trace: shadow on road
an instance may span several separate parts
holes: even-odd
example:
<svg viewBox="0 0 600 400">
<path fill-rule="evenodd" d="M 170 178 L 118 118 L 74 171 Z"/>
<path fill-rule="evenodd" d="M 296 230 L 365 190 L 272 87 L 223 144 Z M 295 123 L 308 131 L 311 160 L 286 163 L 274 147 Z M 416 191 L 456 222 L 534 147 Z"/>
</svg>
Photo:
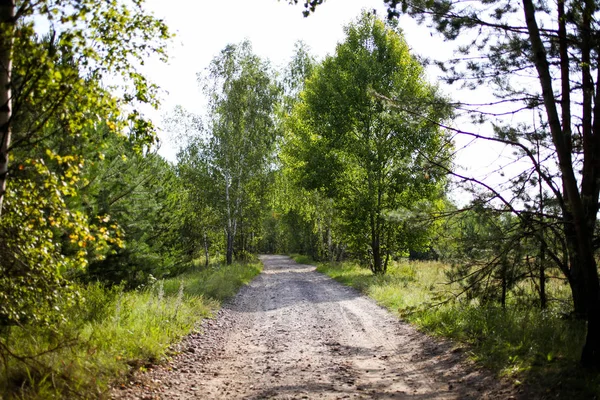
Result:
<svg viewBox="0 0 600 400">
<path fill-rule="evenodd" d="M 252 303 L 233 301 L 229 306 L 232 310 L 247 313 L 270 311 L 291 307 L 302 304 L 338 303 L 354 299 L 362 295 L 354 289 L 341 285 L 325 275 L 318 273 L 313 265 L 298 264 L 288 256 L 272 255 L 260 256 L 264 266 L 263 272 L 249 285 L 238 294 L 237 299 L 242 297 L 253 299 Z"/>
</svg>

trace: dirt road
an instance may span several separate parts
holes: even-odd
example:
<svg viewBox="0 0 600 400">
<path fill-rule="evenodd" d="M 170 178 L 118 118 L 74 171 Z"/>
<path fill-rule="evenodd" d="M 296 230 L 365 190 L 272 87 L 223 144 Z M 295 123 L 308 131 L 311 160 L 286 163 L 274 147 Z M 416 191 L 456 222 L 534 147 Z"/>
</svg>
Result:
<svg viewBox="0 0 600 400">
<path fill-rule="evenodd" d="M 220 312 L 216 319 L 205 323 L 203 334 L 192 335 L 180 345 L 180 353 L 170 363 L 135 377 L 130 385 L 113 390 L 112 397 L 123 399 L 238 399 L 259 399 L 268 398 L 285 399 L 308 398 L 343 399 L 347 398 L 384 399 L 516 399 L 522 397 L 511 385 L 496 380 L 489 374 L 478 370 L 465 360 L 461 350 L 423 335 L 407 324 L 401 322 L 369 299 L 315 271 L 313 266 L 301 265 L 284 256 L 263 256 L 264 272 L 240 292 L 236 298 Z"/>
</svg>

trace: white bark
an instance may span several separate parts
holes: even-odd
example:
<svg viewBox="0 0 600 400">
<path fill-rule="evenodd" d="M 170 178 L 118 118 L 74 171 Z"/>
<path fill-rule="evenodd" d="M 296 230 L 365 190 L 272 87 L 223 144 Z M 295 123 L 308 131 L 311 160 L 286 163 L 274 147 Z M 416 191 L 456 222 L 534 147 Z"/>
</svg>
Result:
<svg viewBox="0 0 600 400">
<path fill-rule="evenodd" d="M 0 0 L 0 216 L 1 216 L 4 197 L 6 191 L 8 174 L 9 152 L 11 140 L 11 128 L 10 123 L 12 115 L 11 98 L 12 98 L 11 87 L 12 57 L 13 53 L 15 20 L 15 10 L 16 8 L 14 0 Z"/>
</svg>

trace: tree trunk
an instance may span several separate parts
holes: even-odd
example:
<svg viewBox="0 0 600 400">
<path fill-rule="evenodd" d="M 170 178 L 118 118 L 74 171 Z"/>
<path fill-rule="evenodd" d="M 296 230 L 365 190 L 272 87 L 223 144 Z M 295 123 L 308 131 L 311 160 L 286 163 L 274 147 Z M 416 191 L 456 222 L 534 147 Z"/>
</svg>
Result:
<svg viewBox="0 0 600 400">
<path fill-rule="evenodd" d="M 532 0 L 523 0 L 523 8 L 532 48 L 533 58 L 541 85 L 543 98 L 553 142 L 558 158 L 565 198 L 562 212 L 572 215 L 572 228 L 574 235 L 565 235 L 576 262 L 570 267 L 574 273 L 581 272 L 574 282 L 577 286 L 581 280 L 587 311 L 588 328 L 585 344 L 582 351 L 581 362 L 586 367 L 600 368 L 600 285 L 592 242 L 598 207 L 598 175 L 600 171 L 598 155 L 599 145 L 597 136 L 600 132 L 600 110 L 597 106 L 594 112 L 596 119 L 592 126 L 592 104 L 593 84 L 590 73 L 590 25 L 595 2 L 586 0 L 581 29 L 581 45 L 582 61 L 581 65 L 583 92 L 582 116 L 583 162 L 581 192 L 574 172 L 571 151 L 571 138 L 564 130 L 559 117 L 553 89 L 553 81 L 544 45 L 535 16 L 536 11 Z M 593 134 L 595 129 L 599 130 Z"/>
<path fill-rule="evenodd" d="M 600 370 L 600 283 L 594 251 L 593 240 L 598 211 L 598 200 L 600 188 L 600 134 L 600 82 L 594 87 L 591 71 L 592 60 L 591 55 L 595 40 L 592 31 L 592 23 L 596 10 L 596 2 L 592 0 L 586 0 L 581 27 L 581 39 L 583 99 L 583 116 L 582 121 L 584 158 L 581 187 L 582 197 L 585 214 L 580 226 L 576 225 L 580 253 L 583 264 L 582 268 L 586 291 L 585 292 L 588 316 L 588 323 L 586 341 L 582 351 L 581 361 L 584 366 Z M 596 92 L 594 97 L 594 88 Z"/>
<path fill-rule="evenodd" d="M 573 250 L 573 254 L 569 254 L 569 261 L 570 267 L 568 281 L 571 290 L 573 303 L 573 313 L 576 319 L 587 319 L 587 306 L 585 296 L 585 286 L 581 271 L 581 266 L 575 250 Z"/>
<path fill-rule="evenodd" d="M 383 265 L 383 260 L 380 239 L 376 233 L 372 238 L 371 249 L 372 247 L 372 272 L 376 274 L 384 274 Z"/>
<path fill-rule="evenodd" d="M 582 365 L 589 368 L 600 369 L 600 299 L 598 299 L 598 289 L 595 294 L 594 291 L 591 287 L 587 292 L 588 304 L 588 320 L 586 340 L 582 351 L 581 360 Z"/>
<path fill-rule="evenodd" d="M 587 319 L 587 306 L 585 296 L 585 283 L 583 278 L 582 265 L 579 256 L 577 235 L 572 215 L 568 210 L 563 212 L 563 230 L 565 234 L 565 239 L 567 247 L 568 257 L 568 271 L 566 271 L 566 276 L 571 290 L 573 303 L 573 314 L 576 319 Z M 565 193 L 564 200 L 568 205 L 568 197 Z"/>
<path fill-rule="evenodd" d="M 11 140 L 12 97 L 11 88 L 12 61 L 14 40 L 15 18 L 15 10 L 16 8 L 14 0 L 0 0 L 0 142 L 0 217 L 2 213 L 3 202 L 6 191 L 8 175 L 9 152 Z"/>
<path fill-rule="evenodd" d="M 541 171 L 538 171 L 538 184 L 539 206 L 539 210 L 541 221 L 539 229 L 539 242 L 540 246 L 539 253 L 539 263 L 538 267 L 539 281 L 539 288 L 540 308 L 544 311 L 547 307 L 546 285 L 545 268 L 546 243 L 544 239 L 544 196 Z M 537 161 L 538 165 L 541 165 L 540 155 L 541 157 L 540 146 L 540 140 L 538 139 L 536 144 L 537 146 Z"/>
<path fill-rule="evenodd" d="M 372 271 L 376 274 L 381 274 L 383 273 L 382 268 L 383 270 L 383 261 L 381 255 L 381 250 L 380 248 L 379 243 L 376 239 L 372 244 L 373 260 L 373 266 Z"/>
<path fill-rule="evenodd" d="M 584 292 L 584 299 L 587 310 L 587 330 L 586 341 L 583 348 L 581 358 L 581 362 L 584 367 L 600 369 L 600 283 L 598 279 L 597 266 L 593 255 L 591 239 L 593 232 L 589 232 L 588 240 L 583 237 L 578 237 L 579 243 L 579 252 L 582 273 Z"/>
<path fill-rule="evenodd" d="M 501 276 L 502 282 L 501 302 L 501 306 L 504 310 L 506 307 L 507 287 L 508 287 L 507 276 L 507 266 L 506 262 L 508 261 L 503 261 L 502 264 Z"/>
<path fill-rule="evenodd" d="M 541 243 L 540 248 L 539 272 L 539 288 L 540 304 L 540 308 L 543 310 L 547 308 L 547 299 L 545 283 L 546 283 L 545 268 L 545 254 L 544 243 Z"/>
<path fill-rule="evenodd" d="M 237 220 L 233 214 L 231 204 L 230 188 L 231 184 L 231 179 L 228 175 L 225 178 L 225 195 L 227 215 L 226 238 L 226 264 L 231 265 L 233 261 L 234 240 L 236 235 L 237 225 Z"/>
<path fill-rule="evenodd" d="M 328 258 L 331 263 L 333 263 L 334 259 L 334 250 L 332 240 L 332 238 L 331 229 L 329 225 L 327 228 L 327 244 Z"/>
<path fill-rule="evenodd" d="M 204 231 L 203 236 L 204 245 L 205 259 L 205 267 L 206 269 L 209 265 L 209 248 L 208 244 L 207 235 L 206 231 Z"/>
<path fill-rule="evenodd" d="M 226 263 L 227 265 L 231 265 L 233 261 L 234 238 L 233 232 L 229 230 L 227 230 L 227 236 L 226 241 L 227 239 L 226 256 Z"/>
</svg>

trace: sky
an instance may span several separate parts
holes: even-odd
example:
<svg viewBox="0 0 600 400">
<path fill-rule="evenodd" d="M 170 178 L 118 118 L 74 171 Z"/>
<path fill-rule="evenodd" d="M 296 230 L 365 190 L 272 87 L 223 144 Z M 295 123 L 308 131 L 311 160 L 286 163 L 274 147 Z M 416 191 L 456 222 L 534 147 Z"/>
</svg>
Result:
<svg viewBox="0 0 600 400">
<path fill-rule="evenodd" d="M 312 54 L 321 59 L 335 51 L 336 44 L 344 39 L 343 27 L 358 17 L 362 9 L 375 10 L 384 18 L 387 14 L 383 0 L 329 0 L 317 8 L 316 12 L 307 18 L 302 16 L 303 4 L 291 5 L 285 0 L 230 0 L 226 1 L 146 0 L 146 8 L 159 18 L 163 18 L 176 36 L 169 50 L 169 62 L 165 64 L 155 60 L 148 62 L 145 71 L 148 76 L 163 89 L 161 109 L 150 113 L 151 118 L 160 128 L 164 116 L 178 104 L 187 110 L 201 115 L 206 104 L 197 81 L 197 73 L 202 72 L 226 45 L 249 39 L 255 52 L 264 59 L 269 59 L 274 67 L 283 67 L 291 60 L 295 43 L 302 39 L 309 47 Z M 441 39 L 430 36 L 427 30 L 407 18 L 401 21 L 409 46 L 423 54 L 442 47 Z M 167 131 L 161 133 L 162 148 L 159 152 L 169 160 L 174 161 L 174 145 Z"/>
<path fill-rule="evenodd" d="M 145 73 L 163 89 L 161 109 L 148 113 L 156 125 L 163 129 L 159 136 L 162 144 L 159 153 L 168 160 L 175 161 L 177 144 L 162 123 L 164 117 L 177 105 L 183 106 L 187 111 L 203 115 L 206 102 L 197 81 L 197 74 L 202 72 L 226 45 L 249 39 L 256 54 L 271 61 L 272 66 L 283 67 L 291 60 L 295 42 L 303 40 L 318 59 L 334 53 L 336 44 L 344 40 L 343 27 L 357 18 L 363 9 L 374 10 L 383 18 L 388 15 L 383 0 L 327 0 L 308 18 L 303 17 L 303 4 L 290 5 L 287 0 L 168 0 L 146 0 L 146 9 L 165 21 L 176 36 L 170 46 L 168 64 L 150 59 L 146 64 Z M 462 172 L 480 177 L 486 176 L 511 158 L 510 150 L 500 148 L 486 141 L 471 143 L 471 138 L 457 137 L 457 148 L 462 148 L 457 157 L 458 164 L 463 165 Z M 412 53 L 421 56 L 448 59 L 453 55 L 453 45 L 444 41 L 438 36 L 408 17 L 402 17 L 399 22 Z M 442 90 L 455 99 L 466 96 L 455 89 L 442 86 Z M 438 73 L 432 67 L 427 72 L 430 81 L 434 81 Z M 478 93 L 468 93 L 465 98 L 471 101 Z M 469 126 L 469 130 L 477 130 L 486 128 Z"/>
</svg>

